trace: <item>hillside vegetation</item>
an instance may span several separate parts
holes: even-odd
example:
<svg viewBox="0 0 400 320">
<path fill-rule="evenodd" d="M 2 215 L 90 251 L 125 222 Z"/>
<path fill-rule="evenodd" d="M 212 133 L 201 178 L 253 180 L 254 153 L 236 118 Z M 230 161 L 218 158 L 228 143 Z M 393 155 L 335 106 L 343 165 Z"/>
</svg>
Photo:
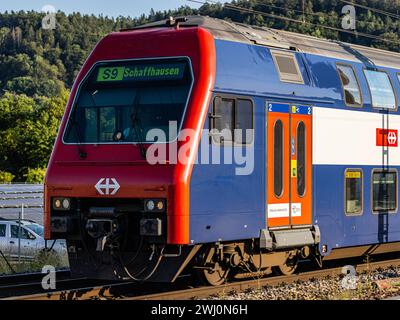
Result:
<svg viewBox="0 0 400 320">
<path fill-rule="evenodd" d="M 400 19 L 387 16 L 357 7 L 357 31 L 387 39 L 393 42 L 387 42 L 339 32 L 312 25 L 313 24 L 329 26 L 337 28 L 341 27 L 341 9 L 346 4 L 342 1 L 314 0 L 304 0 L 304 17 L 301 2 L 296 0 L 232 1 L 235 6 L 306 21 L 298 23 L 269 18 L 259 13 L 245 13 L 217 5 L 205 4 L 196 11 L 186 6 L 174 11 L 155 12 L 135 18 L 126 17 L 110 18 L 102 16 L 56 13 L 56 30 L 42 30 L 43 13 L 33 12 L 6 12 L 0 14 L 0 178 L 0 182 L 23 181 L 41 181 L 47 164 L 71 86 L 84 61 L 97 42 L 104 36 L 110 32 L 173 16 L 197 14 L 281 29 L 317 36 L 341 40 L 395 51 L 399 51 Z M 356 0 L 359 4 L 398 14 L 400 9 L 395 0 Z"/>
</svg>

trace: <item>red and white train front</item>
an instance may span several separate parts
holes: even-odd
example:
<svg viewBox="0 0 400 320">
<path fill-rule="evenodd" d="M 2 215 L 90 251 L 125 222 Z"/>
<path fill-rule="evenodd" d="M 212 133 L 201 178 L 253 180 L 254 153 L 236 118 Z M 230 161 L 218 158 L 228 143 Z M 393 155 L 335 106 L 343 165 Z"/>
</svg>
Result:
<svg viewBox="0 0 400 320">
<path fill-rule="evenodd" d="M 189 182 L 195 155 L 206 116 L 215 74 L 215 51 L 213 37 L 203 28 L 175 26 L 167 28 L 151 28 L 112 33 L 100 41 L 84 65 L 74 84 L 49 164 L 45 182 L 45 235 L 47 239 L 63 238 L 67 240 L 71 269 L 73 273 L 96 277 L 111 278 L 115 277 L 145 280 L 150 279 L 172 281 L 199 248 L 189 245 Z M 154 164 L 145 157 L 150 146 L 167 146 L 165 158 Z M 185 142 L 189 161 L 183 163 L 171 160 L 173 150 L 180 147 Z M 176 134 L 181 129 L 192 129 L 194 133 L 189 141 L 179 141 Z M 157 274 L 156 270 L 160 263 L 164 263 L 163 272 Z"/>
</svg>

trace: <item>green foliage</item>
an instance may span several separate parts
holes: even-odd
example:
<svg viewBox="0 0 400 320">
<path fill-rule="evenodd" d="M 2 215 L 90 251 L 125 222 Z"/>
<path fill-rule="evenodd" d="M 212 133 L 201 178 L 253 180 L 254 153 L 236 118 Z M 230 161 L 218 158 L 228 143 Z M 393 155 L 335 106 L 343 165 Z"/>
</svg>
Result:
<svg viewBox="0 0 400 320">
<path fill-rule="evenodd" d="M 342 1 L 304 0 L 304 17 L 300 1 L 294 0 L 236 0 L 231 3 L 239 7 L 253 9 L 258 13 L 238 12 L 220 4 L 206 4 L 195 10 L 187 6 L 171 11 L 155 12 L 135 18 L 126 17 L 110 18 L 102 16 L 56 13 L 56 30 L 42 30 L 41 23 L 45 13 L 20 11 L 0 13 L 0 169 L 12 173 L 17 181 L 22 181 L 29 173 L 28 168 L 42 168 L 46 167 L 68 97 L 68 91 L 84 62 L 98 41 L 110 32 L 168 18 L 170 16 L 193 15 L 199 14 L 239 22 L 285 30 L 391 50 L 399 52 L 400 19 L 391 18 L 368 10 L 357 9 L 357 31 L 387 39 L 393 42 L 384 42 L 320 27 L 322 25 L 341 29 L 341 11 L 344 5 Z M 400 9 L 395 1 L 363 0 L 364 5 L 395 13 Z M 304 24 L 271 18 L 259 12 L 284 16 L 297 20 L 305 20 Z"/>
<path fill-rule="evenodd" d="M 44 168 L 38 168 L 34 169 L 28 168 L 28 170 L 26 174 L 25 173 L 26 182 L 29 183 L 42 183 L 44 182 L 44 178 L 46 173 L 46 169 Z"/>
<path fill-rule="evenodd" d="M 50 265 L 56 268 L 56 270 L 66 270 L 69 266 L 68 255 L 67 257 L 66 251 L 62 252 L 56 252 L 52 251 L 48 252 L 43 250 L 37 253 L 32 260 L 28 261 L 23 261 L 19 263 L 11 261 L 10 260 L 11 266 L 16 273 L 41 272 L 43 267 L 47 265 Z M 7 275 L 13 272 L 0 255 L 0 275 Z M 5 253 L 8 256 L 7 254 L 9 250 L 6 250 Z"/>
<path fill-rule="evenodd" d="M 11 183 L 13 180 L 15 176 L 9 172 L 4 171 L 0 171 L 0 183 Z"/>
<path fill-rule="evenodd" d="M 60 122 L 68 97 L 68 92 L 64 90 L 60 96 L 48 98 L 43 96 L 39 96 L 29 97 L 23 94 L 18 94 L 7 92 L 0 98 L 0 168 L 16 175 L 18 181 L 24 181 L 24 175 L 28 172 L 28 168 L 43 168 L 47 165 Z"/>
</svg>

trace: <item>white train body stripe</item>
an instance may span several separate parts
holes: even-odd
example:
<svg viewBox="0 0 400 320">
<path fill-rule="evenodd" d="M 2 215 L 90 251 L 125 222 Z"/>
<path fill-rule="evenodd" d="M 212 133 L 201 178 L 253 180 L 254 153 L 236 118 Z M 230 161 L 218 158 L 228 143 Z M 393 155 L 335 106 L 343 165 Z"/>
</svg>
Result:
<svg viewBox="0 0 400 320">
<path fill-rule="evenodd" d="M 376 146 L 376 129 L 379 128 L 393 129 L 400 131 L 400 115 L 390 114 L 388 128 L 386 128 L 387 124 L 387 116 L 379 113 L 365 112 L 354 110 L 344 110 L 328 108 L 313 107 L 313 165 L 371 165 L 375 166 L 382 165 L 382 159 L 383 147 Z M 400 142 L 398 147 L 389 147 L 389 165 L 400 165 Z"/>
</svg>

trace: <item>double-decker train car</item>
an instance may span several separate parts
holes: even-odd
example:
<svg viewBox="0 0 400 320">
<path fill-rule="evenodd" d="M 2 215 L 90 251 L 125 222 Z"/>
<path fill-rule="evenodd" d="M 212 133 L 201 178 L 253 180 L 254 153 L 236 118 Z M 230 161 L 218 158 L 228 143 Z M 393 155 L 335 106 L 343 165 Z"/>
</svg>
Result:
<svg viewBox="0 0 400 320">
<path fill-rule="evenodd" d="M 208 283 L 218 285 L 230 277 L 240 278 L 255 274 L 268 274 L 275 270 L 285 274 L 293 273 L 301 259 L 311 259 L 322 265 L 324 260 L 394 251 L 400 248 L 400 215 L 398 211 L 398 171 L 400 164 L 398 137 L 400 122 L 398 97 L 400 92 L 400 54 L 282 31 L 240 24 L 206 17 L 194 16 L 167 20 L 113 33 L 101 40 L 88 58 L 75 81 L 48 167 L 45 182 L 45 234 L 47 239 L 63 238 L 67 240 L 71 272 L 93 278 L 111 278 L 171 282 L 188 270 L 197 273 Z"/>
</svg>

